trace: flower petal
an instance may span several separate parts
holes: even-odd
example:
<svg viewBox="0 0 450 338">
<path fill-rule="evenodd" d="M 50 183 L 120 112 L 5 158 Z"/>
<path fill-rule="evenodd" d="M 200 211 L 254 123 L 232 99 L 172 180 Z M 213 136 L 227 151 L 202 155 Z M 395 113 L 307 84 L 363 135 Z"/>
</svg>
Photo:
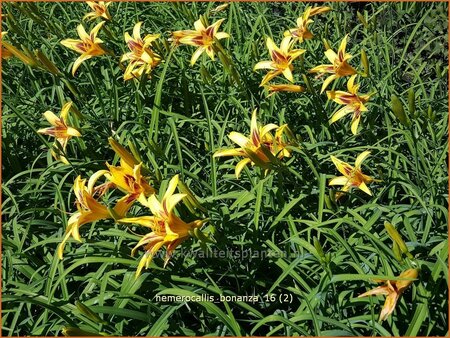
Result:
<svg viewBox="0 0 450 338">
<path fill-rule="evenodd" d="M 223 38 L 228 38 L 231 36 L 228 33 L 224 32 L 217 32 L 219 33 L 215 34 L 215 38 L 218 40 L 225 39 Z"/>
<path fill-rule="evenodd" d="M 319 65 L 309 70 L 310 73 L 334 73 L 334 69 L 333 65 Z"/>
<path fill-rule="evenodd" d="M 185 197 L 188 196 L 185 194 L 175 194 L 163 200 L 163 206 L 167 215 L 169 215 L 177 204 Z"/>
<path fill-rule="evenodd" d="M 106 170 L 100 170 L 96 172 L 89 178 L 87 189 L 88 194 L 93 195 L 95 191 L 94 192 L 94 187 L 99 178 L 100 178 L 109 172 Z"/>
<path fill-rule="evenodd" d="M 250 128 L 250 137 L 254 145 L 258 146 L 260 142 L 261 138 L 257 121 L 257 109 L 254 109 L 252 113 Z"/>
<path fill-rule="evenodd" d="M 382 321 L 386 319 L 394 310 L 399 297 L 399 293 L 393 292 L 387 296 L 381 312 L 379 320 Z"/>
<path fill-rule="evenodd" d="M 205 49 L 206 53 L 210 58 L 210 59 L 214 61 L 215 60 L 214 49 L 210 46 L 206 48 Z"/>
<path fill-rule="evenodd" d="M 346 52 L 346 48 L 348 37 L 348 33 L 342 40 L 340 44 L 340 46 L 338 50 L 338 54 L 341 56 L 342 54 L 342 57 L 345 56 Z"/>
<path fill-rule="evenodd" d="M 344 106 L 336 112 L 334 113 L 329 122 L 331 124 L 337 121 L 346 115 L 352 112 L 353 110 L 351 106 Z"/>
<path fill-rule="evenodd" d="M 155 221 L 155 217 L 153 216 L 139 216 L 141 217 L 125 218 L 119 219 L 118 222 L 124 223 L 139 224 L 139 225 L 153 229 L 154 227 Z"/>
<path fill-rule="evenodd" d="M 323 84 L 321 89 L 321 93 L 325 92 L 324 91 L 332 81 L 334 81 L 338 76 L 334 74 L 330 76 L 323 82 Z"/>
<path fill-rule="evenodd" d="M 349 177 L 349 175 L 353 170 L 354 168 L 350 165 L 347 163 L 342 161 L 331 155 L 331 159 L 340 173 L 347 177 Z"/>
<path fill-rule="evenodd" d="M 148 34 L 144 37 L 143 41 L 144 43 L 144 47 L 148 47 L 152 42 L 157 40 L 160 36 L 160 34 Z"/>
<path fill-rule="evenodd" d="M 176 248 L 179 245 L 188 238 L 180 238 L 171 242 L 167 245 L 166 252 L 166 256 L 164 260 L 164 264 L 163 267 L 166 267 L 169 261 L 172 256 L 173 252 Z"/>
<path fill-rule="evenodd" d="M 287 79 L 291 82 L 294 82 L 293 75 L 290 69 L 291 68 L 287 68 L 282 71 L 283 74 L 286 78 Z"/>
<path fill-rule="evenodd" d="M 240 133 L 236 132 L 231 132 L 228 136 L 231 140 L 237 144 L 242 148 L 245 148 L 250 142 L 250 140 L 246 137 Z"/>
<path fill-rule="evenodd" d="M 216 151 L 213 156 L 213 157 L 217 157 L 234 156 L 241 156 L 245 155 L 245 153 L 242 149 L 238 148 L 234 149 L 227 149 Z"/>
<path fill-rule="evenodd" d="M 329 61 L 333 64 L 334 64 L 337 58 L 337 54 L 331 49 L 328 49 L 325 51 L 325 55 Z"/>
<path fill-rule="evenodd" d="M 191 64 L 192 67 L 196 62 L 197 60 L 200 56 L 205 50 L 205 48 L 203 47 L 199 47 L 193 54 L 191 58 L 190 64 Z"/>
<path fill-rule="evenodd" d="M 353 118 L 351 125 L 351 130 L 353 134 L 354 135 L 358 134 L 357 133 L 358 126 L 361 118 L 360 113 Z"/>
<path fill-rule="evenodd" d="M 81 135 L 81 133 L 76 129 L 72 127 L 67 127 L 67 132 L 66 130 L 67 135 L 71 136 L 80 137 Z"/>
<path fill-rule="evenodd" d="M 140 32 L 141 26 L 143 22 L 142 23 L 141 21 L 136 23 L 133 29 L 133 38 L 136 40 L 141 40 L 141 37 Z"/>
<path fill-rule="evenodd" d="M 236 178 L 238 178 L 239 179 L 241 172 L 246 165 L 252 162 L 251 161 L 251 160 L 247 158 L 245 158 L 238 163 L 235 168 L 235 172 Z"/>
<path fill-rule="evenodd" d="M 272 52 L 275 51 L 280 52 L 280 49 L 278 48 L 270 37 L 267 37 L 266 41 L 266 45 L 268 49 L 270 55 L 272 55 Z"/>
<path fill-rule="evenodd" d="M 117 201 L 115 207 L 114 205 L 114 209 L 115 213 L 120 217 L 118 218 L 123 218 L 134 203 L 134 200 L 130 201 L 129 196 L 128 194 Z"/>
<path fill-rule="evenodd" d="M 348 178 L 344 176 L 339 176 L 334 178 L 329 181 L 329 185 L 341 185 L 343 186 L 347 184 L 348 182 Z"/>
<path fill-rule="evenodd" d="M 275 69 L 277 68 L 273 67 L 273 62 L 271 61 L 260 61 L 255 65 L 253 69 L 254 71 L 260 69 Z"/>
<path fill-rule="evenodd" d="M 91 30 L 90 34 L 90 38 L 93 42 L 94 41 L 98 33 L 98 32 L 105 23 L 105 21 L 103 21 L 99 23 Z"/>
<path fill-rule="evenodd" d="M 62 45 L 77 52 L 81 53 L 84 51 L 79 48 L 79 45 L 83 43 L 81 40 L 73 39 L 65 39 L 60 42 Z"/>
<path fill-rule="evenodd" d="M 357 76 L 357 74 L 351 76 L 347 83 L 347 87 L 349 92 L 353 94 L 356 94 L 358 92 L 359 86 L 360 85 L 355 85 L 355 80 Z"/>
<path fill-rule="evenodd" d="M 272 130 L 277 129 L 278 127 L 278 125 L 272 123 L 267 125 L 266 124 L 263 128 L 262 126 L 260 134 L 261 139 L 263 139 L 266 134 Z"/>
<path fill-rule="evenodd" d="M 417 279 L 419 270 L 415 269 L 410 269 L 406 270 L 399 275 L 400 278 L 406 278 Z M 411 284 L 413 283 L 413 280 L 397 280 L 399 281 L 395 281 L 397 289 L 399 292 L 403 292 L 405 288 L 406 288 Z"/>
<path fill-rule="evenodd" d="M 143 268 L 147 265 L 147 261 L 149 260 L 151 261 L 153 257 L 148 253 L 146 252 L 141 259 L 139 263 L 135 274 L 135 278 L 138 278 L 140 275 Z"/>
<path fill-rule="evenodd" d="M 84 41 L 84 40 L 89 39 L 89 36 L 85 30 L 82 24 L 79 24 L 76 29 L 78 34 L 80 38 L 80 39 Z"/>
<path fill-rule="evenodd" d="M 283 38 L 281 43 L 280 46 L 280 50 L 284 53 L 282 54 L 287 54 L 289 53 L 289 49 L 291 45 L 291 36 L 288 36 Z"/>
<path fill-rule="evenodd" d="M 155 195 L 154 194 L 150 196 L 147 201 L 146 206 L 149 207 L 153 215 L 158 216 L 165 217 L 164 210 L 161 204 L 157 199 Z"/>
<path fill-rule="evenodd" d="M 57 256 L 61 261 L 63 258 L 63 254 L 66 243 L 71 236 L 71 231 L 66 231 L 66 233 L 63 239 L 59 245 L 58 244 L 57 252 Z"/>
<path fill-rule="evenodd" d="M 358 155 L 358 156 L 355 161 L 355 168 L 359 169 L 360 168 L 363 161 L 369 156 L 371 152 L 369 151 L 365 151 Z"/>
<path fill-rule="evenodd" d="M 195 30 L 199 32 L 201 31 L 205 31 L 206 29 L 204 25 L 203 24 L 200 19 L 194 22 L 194 24 Z"/>
<path fill-rule="evenodd" d="M 364 182 L 361 182 L 358 186 L 358 188 L 366 193 L 371 196 L 372 196 L 372 192 L 370 190 Z"/>
<path fill-rule="evenodd" d="M 358 296 L 358 298 L 375 295 L 388 295 L 390 292 L 388 286 L 380 286 L 364 293 Z"/>
<path fill-rule="evenodd" d="M 352 75 L 357 73 L 357 71 L 351 66 L 346 62 L 343 62 L 340 67 L 338 72 L 339 76 L 347 76 Z"/>
<path fill-rule="evenodd" d="M 73 65 L 72 70 L 72 76 L 75 76 L 75 74 L 77 70 L 81 64 L 83 62 L 93 57 L 90 55 L 85 53 L 76 59 L 76 60 Z"/>
<path fill-rule="evenodd" d="M 175 175 L 169 182 L 168 186 L 165 193 L 163 197 L 163 201 L 173 195 L 173 194 L 177 188 L 179 180 L 179 175 Z"/>
<path fill-rule="evenodd" d="M 217 33 L 220 26 L 225 19 L 221 19 L 219 20 L 213 24 L 208 27 L 207 30 L 208 31 L 212 29 L 213 31 L 212 36 L 214 37 Z"/>
<path fill-rule="evenodd" d="M 298 50 L 293 50 L 289 52 L 289 54 L 291 58 L 291 62 L 296 59 L 301 55 L 305 53 L 307 51 L 303 49 L 296 49 Z"/>
<path fill-rule="evenodd" d="M 267 85 L 267 88 L 270 93 L 269 96 L 272 95 L 277 92 L 304 92 L 305 90 L 305 88 L 301 86 L 297 85 L 285 84 L 277 84 L 275 85 Z"/>
<path fill-rule="evenodd" d="M 53 112 L 49 111 L 47 111 L 43 114 L 47 121 L 53 126 L 58 127 L 56 126 L 61 126 L 61 122 L 60 118 L 56 116 Z"/>
<path fill-rule="evenodd" d="M 329 100 L 333 100 L 335 102 L 339 104 L 343 104 L 347 105 L 352 104 L 360 102 L 359 101 L 356 96 L 350 93 L 343 91 L 327 91 L 327 96 Z"/>
<path fill-rule="evenodd" d="M 62 120 L 66 123 L 68 114 L 69 113 L 73 102 L 69 101 L 70 102 L 65 103 L 61 110 L 60 116 Z"/>
<path fill-rule="evenodd" d="M 260 86 L 263 86 L 268 82 L 274 78 L 282 73 L 282 71 L 280 70 L 274 70 L 267 73 L 262 80 L 260 84 Z"/>
</svg>

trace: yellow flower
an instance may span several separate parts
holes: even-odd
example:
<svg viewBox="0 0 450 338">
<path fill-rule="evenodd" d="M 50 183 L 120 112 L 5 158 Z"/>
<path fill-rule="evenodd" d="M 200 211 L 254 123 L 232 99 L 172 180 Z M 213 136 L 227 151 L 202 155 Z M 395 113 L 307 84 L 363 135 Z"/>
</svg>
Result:
<svg viewBox="0 0 450 338">
<path fill-rule="evenodd" d="M 105 192 L 104 185 L 102 185 L 95 187 L 96 181 L 108 171 L 104 170 L 100 170 L 93 174 L 90 178 L 86 187 L 86 181 L 79 176 L 75 179 L 74 186 L 74 193 L 76 197 L 76 203 L 78 211 L 73 214 L 69 219 L 65 235 L 57 250 L 57 254 L 60 260 L 63 258 L 63 251 L 66 243 L 70 237 L 71 237 L 80 242 L 79 228 L 85 224 L 104 219 L 112 218 L 112 217 L 107 207 L 99 202 L 94 196 L 100 191 L 100 196 Z M 114 208 L 115 214 L 120 218 L 124 217 L 124 216 L 133 203 L 127 202 L 127 196 L 119 199 Z"/>
<path fill-rule="evenodd" d="M 13 56 L 13 55 L 9 50 L 4 47 L 2 42 L 2 49 L 1 51 L 2 59 L 7 59 Z M 4 36 L 8 33 L 6 32 L 1 32 L 1 39 L 3 43 Z"/>
<path fill-rule="evenodd" d="M 348 36 L 347 34 L 342 41 L 337 54 L 331 49 L 327 49 L 325 53 L 326 56 L 331 63 L 332 64 L 326 65 L 320 65 L 310 70 L 310 72 L 327 73 L 334 74 L 327 78 L 322 85 L 321 94 L 331 82 L 338 78 L 352 75 L 358 73 L 355 69 L 348 64 L 348 60 L 352 58 L 351 54 L 346 53 L 346 48 Z"/>
<path fill-rule="evenodd" d="M 301 86 L 297 85 L 285 84 L 273 84 L 271 85 L 266 85 L 266 87 L 268 90 L 270 94 L 267 96 L 270 96 L 276 93 L 277 92 L 304 92 L 305 90 L 305 88 Z"/>
<path fill-rule="evenodd" d="M 177 203 L 184 198 L 187 194 L 174 194 L 178 184 L 178 174 L 171 179 L 161 202 L 160 203 L 154 194 L 144 204 L 151 209 L 153 216 L 145 216 L 120 219 L 119 222 L 138 224 L 150 228 L 152 231 L 143 237 L 133 249 L 132 256 L 140 246 L 144 246 L 146 252 L 141 259 L 136 272 L 136 276 L 139 276 L 144 266 L 148 268 L 156 252 L 163 246 L 167 247 L 164 266 L 166 266 L 172 254 L 176 247 L 189 237 L 189 233 L 196 228 L 201 227 L 206 220 L 198 220 L 188 223 L 185 222 L 175 215 L 173 211 Z"/>
<path fill-rule="evenodd" d="M 297 19 L 297 28 L 290 29 L 284 32 L 284 36 L 292 36 L 296 41 L 297 39 L 300 43 L 307 39 L 311 39 L 314 35 L 309 31 L 308 26 L 310 24 L 314 21 L 309 18 L 312 16 L 330 11 L 332 8 L 323 6 L 312 8 L 311 6 L 307 6 L 302 16 Z"/>
<path fill-rule="evenodd" d="M 103 41 L 97 37 L 98 32 L 105 22 L 103 21 L 96 25 L 91 31 L 89 35 L 86 32 L 82 24 L 77 26 L 77 30 L 80 40 L 74 39 L 66 39 L 61 41 L 61 44 L 68 48 L 73 50 L 82 55 L 74 62 L 72 69 L 72 74 L 74 77 L 76 70 L 80 67 L 81 63 L 95 56 L 100 56 L 106 53 L 105 52 L 100 45 Z"/>
<path fill-rule="evenodd" d="M 228 38 L 231 36 L 227 33 L 223 32 L 217 32 L 221 24 L 225 19 L 219 20 L 213 24 L 205 28 L 205 27 L 201 21 L 201 18 L 194 23 L 195 30 L 188 30 L 176 31 L 172 33 L 172 40 L 176 43 L 184 44 L 199 47 L 192 56 L 190 63 L 194 65 L 197 60 L 204 51 L 213 61 L 215 59 L 214 44 L 215 40 L 220 40 L 224 38 Z"/>
<path fill-rule="evenodd" d="M 69 140 L 72 136 L 77 137 L 81 136 L 80 132 L 74 128 L 67 125 L 68 116 L 72 103 L 73 102 L 68 102 L 63 106 L 59 118 L 54 113 L 50 111 L 46 111 L 43 115 L 52 126 L 52 127 L 41 129 L 38 130 L 38 133 L 53 136 L 60 145 L 64 153 Z M 52 149 L 51 152 L 53 157 L 58 160 L 61 160 L 63 163 L 68 164 L 68 162 L 65 156 L 60 154 L 59 149 L 56 151 Z"/>
<path fill-rule="evenodd" d="M 108 170 L 106 174 L 105 172 L 105 177 L 118 188 L 127 194 L 127 202 L 131 203 L 136 200 L 138 200 L 142 203 L 145 199 L 145 197 L 150 195 L 154 193 L 155 191 L 143 177 L 142 178 L 141 169 L 142 163 L 138 164 L 133 167 L 128 166 L 121 160 L 121 166 L 114 166 L 107 164 Z"/>
<path fill-rule="evenodd" d="M 143 73 L 150 75 L 152 69 L 160 63 L 161 57 L 150 49 L 150 46 L 152 42 L 159 38 L 159 34 L 152 35 L 148 34 L 142 40 L 140 33 L 142 22 L 138 22 L 134 27 L 133 32 L 133 37 L 130 36 L 128 32 L 124 33 L 125 40 L 131 52 L 124 54 L 119 62 L 130 61 L 124 74 L 124 81 L 134 78 L 140 78 Z"/>
<path fill-rule="evenodd" d="M 362 173 L 361 169 L 361 165 L 365 158 L 370 155 L 370 151 L 366 151 L 358 155 L 355 161 L 355 168 L 347 163 L 340 160 L 333 156 L 331 156 L 331 159 L 337 168 L 339 172 L 345 176 L 336 177 L 330 180 L 329 185 L 339 185 L 343 186 L 341 191 L 346 192 L 352 187 L 356 187 L 360 189 L 366 193 L 372 195 L 371 191 L 369 189 L 366 184 L 375 181 L 373 178 Z M 339 198 L 342 194 L 337 193 L 335 198 Z"/>
<path fill-rule="evenodd" d="M 98 2 L 90 1 L 86 1 L 86 3 L 93 11 L 94 12 L 87 13 L 83 18 L 83 19 L 87 19 L 89 18 L 91 20 L 97 18 L 102 18 L 106 20 L 110 20 L 111 18 L 108 8 L 110 6 L 111 2 L 100 1 Z"/>
<path fill-rule="evenodd" d="M 355 84 L 355 79 L 357 75 L 353 75 L 347 83 L 347 87 L 349 92 L 341 91 L 327 91 L 328 99 L 332 100 L 339 104 L 346 105 L 334 113 L 330 120 L 330 124 L 335 122 L 351 112 L 353 112 L 351 127 L 352 132 L 355 136 L 357 131 L 359 121 L 360 123 L 361 113 L 368 110 L 365 105 L 369 100 L 371 95 L 369 94 L 362 95 L 358 95 L 359 85 Z"/>
<path fill-rule="evenodd" d="M 290 82 L 294 82 L 292 71 L 294 68 L 292 64 L 293 61 L 305 52 L 305 50 L 299 49 L 291 50 L 292 45 L 292 41 L 291 37 L 284 37 L 281 43 L 280 48 L 278 48 L 270 37 L 267 37 L 266 44 L 272 61 L 263 61 L 259 62 L 254 66 L 254 70 L 263 69 L 270 69 L 270 70 L 263 79 L 260 85 L 262 86 L 264 85 L 278 75 L 283 74 Z"/>
<path fill-rule="evenodd" d="M 380 314 L 379 320 L 382 321 L 386 319 L 394 310 L 397 302 L 403 292 L 407 289 L 409 285 L 413 283 L 413 280 L 379 280 L 376 282 L 384 282 L 386 285 L 378 287 L 362 294 L 357 297 L 364 297 L 374 295 L 387 295 L 384 305 Z M 399 278 L 417 279 L 418 275 L 418 269 L 408 269 L 400 274 Z"/>
<path fill-rule="evenodd" d="M 114 166 L 106 164 L 109 170 L 105 172 L 105 177 L 118 188 L 127 194 L 126 197 L 127 202 L 132 203 L 137 199 L 142 203 L 146 201 L 146 197 L 155 193 L 155 191 L 141 174 L 142 163 L 139 163 L 128 151 L 112 138 L 108 139 L 113 149 L 120 158 L 120 166 Z"/>
<path fill-rule="evenodd" d="M 252 114 L 250 134 L 248 138 L 237 132 L 231 132 L 228 137 L 241 148 L 220 150 L 214 153 L 214 157 L 233 156 L 240 156 L 245 157 L 236 165 L 235 172 L 237 178 L 239 178 L 241 172 L 247 164 L 257 165 L 267 170 L 277 163 L 279 159 L 290 156 L 290 151 L 286 148 L 287 144 L 283 141 L 283 134 L 290 133 L 288 126 L 284 125 L 280 127 L 274 124 L 269 124 L 262 127 L 258 125 L 256 117 L 256 108 Z M 275 137 L 270 133 L 276 128 Z"/>
</svg>

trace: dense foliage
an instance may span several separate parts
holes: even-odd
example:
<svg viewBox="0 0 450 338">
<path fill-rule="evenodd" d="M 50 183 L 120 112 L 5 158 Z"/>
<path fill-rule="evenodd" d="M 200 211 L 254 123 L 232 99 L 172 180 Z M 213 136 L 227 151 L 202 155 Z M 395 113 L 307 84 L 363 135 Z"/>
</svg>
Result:
<svg viewBox="0 0 450 338">
<path fill-rule="evenodd" d="M 110 53 L 86 60 L 72 77 L 72 64 L 79 55 L 60 44 L 61 39 L 76 38 L 76 27 L 89 9 L 85 3 L 2 3 L 4 40 L 22 52 L 40 50 L 59 71 L 45 65 L 31 67 L 15 56 L 2 61 L 2 221 L 3 335 L 42 335 L 81 334 L 73 328 L 110 335 L 259 335 L 341 335 L 422 336 L 446 334 L 448 322 L 448 84 L 447 3 L 297 3 L 293 2 L 233 3 L 221 11 L 211 11 L 221 3 L 116 2 L 109 6 L 111 17 L 98 34 Z M 76 210 L 72 186 L 78 174 L 85 178 L 119 160 L 107 141 L 111 136 L 140 158 L 149 170 L 152 184 L 163 194 L 171 178 L 177 173 L 199 202 L 201 209 L 181 203 L 178 212 L 186 221 L 209 217 L 202 230 L 212 241 L 202 241 L 194 236 L 179 246 L 165 269 L 160 255 L 135 279 L 135 273 L 142 251 L 131 257 L 131 250 L 147 228 L 104 220 L 85 225 L 79 230 L 84 243 L 68 241 L 62 261 L 55 255 L 71 213 Z M 373 93 L 355 136 L 350 129 L 349 116 L 330 125 L 328 121 L 339 106 L 320 93 L 323 79 L 307 71 L 327 62 L 323 38 L 335 52 L 348 33 L 347 52 L 353 55 L 349 63 L 365 76 L 359 76 L 360 93 Z M 214 151 L 235 147 L 227 135 L 234 130 L 248 136 L 252 110 L 257 109 L 260 124 L 287 124 L 299 142 L 290 146 L 291 157 L 281 159 L 282 166 L 268 172 L 256 166 L 246 166 L 237 180 L 234 173 L 237 158 L 213 158 Z M 315 37 L 295 46 L 307 51 L 293 63 L 295 83 L 306 88 L 305 92 L 269 94 L 259 83 L 266 72 L 252 70 L 256 63 L 269 58 L 265 39 L 270 36 L 279 47 L 285 30 L 293 27 L 306 6 L 330 6 L 332 11 L 314 16 L 311 30 Z M 163 60 L 146 76 L 124 82 L 120 57 L 129 51 L 122 37 L 142 20 L 141 34 L 162 34 L 153 47 Z M 220 29 L 231 36 L 220 41 L 227 56 L 211 61 L 204 53 L 192 67 L 189 60 L 196 48 L 167 41 L 173 31 L 192 29 L 201 14 L 211 23 L 224 18 Z M 54 140 L 36 131 L 49 126 L 42 114 L 48 110 L 58 113 L 67 101 L 73 101 L 74 111 L 69 122 L 83 134 L 70 140 L 67 149 L 68 165 L 54 159 L 49 150 Z M 384 322 L 377 321 L 385 297 L 356 298 L 376 286 L 373 275 L 390 280 L 408 268 L 419 268 L 419 275 L 399 299 L 395 312 Z M 363 172 L 378 180 L 370 184 L 371 196 L 355 188 L 337 200 L 337 188 L 327 185 L 338 174 L 330 155 L 352 164 L 361 152 L 372 151 L 362 166 Z M 198 302 L 162 301 L 157 295 L 215 296 Z M 408 248 L 406 252 L 399 251 L 383 223 L 393 224 Z M 328 89 L 346 90 L 347 77 L 332 82 Z M 136 203 L 129 214 L 146 216 L 149 210 Z M 220 296 L 258 296 L 256 303 L 250 298 L 219 300 Z M 88 32 L 100 20 L 84 23 Z"/>
</svg>

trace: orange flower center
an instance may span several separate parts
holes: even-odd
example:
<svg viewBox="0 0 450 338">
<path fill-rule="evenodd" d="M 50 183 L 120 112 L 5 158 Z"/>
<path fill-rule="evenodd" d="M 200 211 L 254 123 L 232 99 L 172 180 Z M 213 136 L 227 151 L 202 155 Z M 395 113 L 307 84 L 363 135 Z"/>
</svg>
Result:
<svg viewBox="0 0 450 338">
<path fill-rule="evenodd" d="M 277 68 L 281 69 L 285 69 L 288 68 L 291 60 L 291 58 L 289 55 L 285 55 L 275 50 L 273 50 L 272 53 L 272 59 L 274 63 L 275 63 Z"/>
<path fill-rule="evenodd" d="M 105 13 L 106 9 L 104 7 L 97 4 L 95 4 L 94 7 L 94 11 L 95 11 L 97 15 L 101 15 Z"/>
</svg>

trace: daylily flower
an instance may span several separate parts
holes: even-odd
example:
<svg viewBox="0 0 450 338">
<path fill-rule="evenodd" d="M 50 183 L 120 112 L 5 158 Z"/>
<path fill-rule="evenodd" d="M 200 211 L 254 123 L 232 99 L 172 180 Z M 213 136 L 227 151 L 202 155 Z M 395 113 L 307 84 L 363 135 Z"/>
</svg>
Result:
<svg viewBox="0 0 450 338">
<path fill-rule="evenodd" d="M 105 52 L 100 45 L 103 41 L 97 37 L 98 32 L 105 22 L 103 21 L 96 25 L 91 31 L 89 35 L 86 32 L 82 24 L 77 26 L 77 30 L 80 40 L 74 39 L 66 39 L 61 41 L 61 44 L 81 54 L 81 55 L 74 63 L 72 69 L 72 74 L 74 77 L 76 70 L 80 67 L 81 63 L 95 56 L 100 56 L 106 53 Z"/>
<path fill-rule="evenodd" d="M 322 86 L 321 93 L 325 90 L 330 83 L 336 79 L 342 77 L 353 75 L 357 73 L 355 69 L 348 64 L 348 60 L 352 58 L 351 54 L 346 53 L 346 48 L 348 36 L 347 34 L 342 41 L 337 54 L 331 49 L 326 50 L 325 55 L 332 64 L 326 65 L 320 65 L 310 70 L 310 72 L 315 73 L 327 73 L 334 74 L 327 78 L 324 82 Z"/>
<path fill-rule="evenodd" d="M 124 81 L 134 78 L 140 78 L 143 73 L 150 75 L 152 69 L 160 63 L 161 57 L 150 49 L 150 46 L 152 42 L 159 38 L 159 34 L 152 35 L 148 34 L 142 40 L 140 33 L 142 22 L 139 22 L 134 26 L 132 38 L 127 31 L 125 34 L 125 40 L 131 52 L 124 54 L 120 61 L 121 63 L 128 60 L 130 61 L 124 74 Z"/>
<path fill-rule="evenodd" d="M 2 59 L 7 59 L 13 56 L 13 55 L 9 50 L 4 47 L 3 46 L 3 42 L 4 36 L 8 33 L 6 32 L 1 32 L 2 48 L 1 53 Z"/>
<path fill-rule="evenodd" d="M 384 282 L 386 285 L 375 288 L 358 296 L 359 297 L 364 297 L 374 295 L 387 295 L 386 300 L 382 309 L 379 320 L 382 321 L 386 319 L 394 310 L 398 300 L 402 294 L 408 287 L 409 285 L 413 283 L 413 280 L 377 280 L 377 282 Z M 398 278 L 404 278 L 417 279 L 419 270 L 415 269 L 408 269 L 400 274 Z"/>
<path fill-rule="evenodd" d="M 361 165 L 365 158 L 370 155 L 370 151 L 365 151 L 358 156 L 355 161 L 355 168 L 347 163 L 340 160 L 333 156 L 331 156 L 331 159 L 337 168 L 339 172 L 345 176 L 336 177 L 330 180 L 329 185 L 343 185 L 341 191 L 345 192 L 349 191 L 351 187 L 356 187 L 360 189 L 371 196 L 372 194 L 367 185 L 365 185 L 376 180 L 369 176 L 362 173 L 361 169 Z M 337 193 L 335 198 L 339 198 L 342 194 Z"/>
<path fill-rule="evenodd" d="M 133 249 L 132 256 L 138 248 L 143 246 L 146 251 L 141 259 L 136 272 L 136 277 L 139 276 L 144 266 L 148 268 L 155 254 L 162 246 L 166 246 L 166 256 L 164 266 L 166 266 L 172 254 L 176 247 L 189 237 L 189 233 L 196 228 L 201 227 L 206 220 L 198 220 L 188 223 L 185 222 L 175 215 L 173 211 L 177 203 L 184 198 L 187 194 L 175 194 L 179 179 L 177 174 L 170 181 L 167 189 L 160 203 L 155 195 L 151 195 L 145 205 L 150 208 L 153 216 L 145 216 L 120 219 L 119 222 L 138 224 L 150 228 L 152 231 L 143 237 Z"/>
<path fill-rule="evenodd" d="M 270 94 L 268 95 L 269 97 L 277 92 L 304 92 L 305 88 L 301 86 L 297 85 L 285 84 L 274 84 L 270 85 L 265 85 L 268 90 Z"/>
<path fill-rule="evenodd" d="M 108 10 L 108 8 L 111 4 L 112 2 L 99 1 L 99 2 L 90 1 L 86 1 L 86 4 L 94 11 L 89 13 L 88 13 L 82 18 L 85 19 L 89 19 L 91 20 L 96 18 L 100 18 L 100 17 L 106 20 L 110 20 L 111 16 Z"/>
<path fill-rule="evenodd" d="M 369 94 L 362 95 L 358 95 L 359 85 L 355 84 L 355 79 L 357 75 L 353 75 L 347 83 L 347 87 L 349 92 L 341 91 L 327 91 L 328 99 L 335 101 L 336 103 L 346 105 L 334 113 L 330 120 L 330 124 L 335 122 L 343 117 L 348 114 L 353 112 L 351 127 L 352 132 L 355 136 L 357 131 L 359 121 L 360 123 L 361 113 L 368 110 L 365 105 L 369 100 L 371 95 Z"/>
<path fill-rule="evenodd" d="M 290 156 L 290 151 L 286 147 L 288 144 L 283 141 L 283 134 L 291 134 L 287 125 L 278 126 L 274 124 L 269 124 L 262 127 L 258 125 L 256 117 L 256 108 L 252 114 L 250 134 L 248 138 L 237 132 L 231 132 L 228 137 L 241 148 L 220 150 L 214 153 L 213 157 L 234 156 L 240 156 L 245 157 L 236 166 L 235 171 L 236 177 L 239 178 L 241 172 L 247 164 L 257 165 L 267 170 L 277 163 L 279 159 Z M 272 130 L 276 130 L 274 137 L 271 133 Z"/>
<path fill-rule="evenodd" d="M 81 136 L 80 132 L 74 128 L 67 125 L 68 116 L 72 103 L 73 102 L 68 102 L 63 106 L 59 118 L 54 113 L 50 111 L 46 111 L 43 115 L 52 126 L 52 127 L 37 130 L 39 133 L 52 136 L 56 138 L 56 142 L 58 142 L 64 153 L 66 148 L 67 144 L 71 137 L 77 137 Z M 61 155 L 59 149 L 56 152 L 53 148 L 51 151 L 53 157 L 58 160 L 61 160 L 63 163 L 68 164 L 68 162 L 64 155 Z"/>
<path fill-rule="evenodd" d="M 134 202 L 137 198 L 141 203 L 145 202 L 147 197 L 155 193 L 154 188 L 150 186 L 146 179 L 141 174 L 142 163 L 138 163 L 134 156 L 130 153 L 122 146 L 112 138 L 110 138 L 109 142 L 113 149 L 120 158 L 120 166 L 114 166 L 106 164 L 109 170 L 105 173 L 105 177 L 118 188 L 127 194 L 125 199 L 130 203 Z"/>
<path fill-rule="evenodd" d="M 76 203 L 78 211 L 73 214 L 69 219 L 65 235 L 57 250 L 57 254 L 60 260 L 63 258 L 63 253 L 65 245 L 69 238 L 71 237 L 80 242 L 79 228 L 85 224 L 100 220 L 112 218 L 111 214 L 106 206 L 102 204 L 96 199 L 95 195 L 100 191 L 100 195 L 105 193 L 104 184 L 96 187 L 95 185 L 99 178 L 108 172 L 105 170 L 100 170 L 93 174 L 90 178 L 86 187 L 86 179 L 81 179 L 81 175 L 75 179 L 74 186 L 74 193 L 76 197 Z M 118 218 L 123 218 L 133 203 L 127 202 L 127 195 L 118 201 L 113 209 Z"/>
<path fill-rule="evenodd" d="M 312 16 L 330 11 L 332 9 L 329 7 L 323 6 L 312 8 L 311 6 L 307 6 L 302 16 L 297 19 L 297 28 L 290 29 L 284 32 L 284 36 L 292 36 L 293 38 L 301 43 L 306 39 L 311 39 L 314 35 L 309 31 L 308 26 L 310 24 L 314 21 L 309 18 Z"/>
<path fill-rule="evenodd" d="M 192 56 L 190 63 L 194 65 L 197 60 L 204 51 L 213 61 L 215 58 L 214 44 L 215 40 L 220 40 L 224 38 L 228 38 L 231 36 L 227 33 L 223 32 L 217 32 L 221 24 L 225 19 L 221 19 L 206 28 L 201 21 L 201 18 L 194 23 L 195 30 L 188 30 L 176 31 L 172 33 L 172 40 L 176 43 L 184 44 L 199 47 Z"/>
<path fill-rule="evenodd" d="M 105 172 L 105 177 L 118 188 L 127 194 L 127 202 L 131 203 L 136 200 L 138 200 L 142 203 L 144 202 L 146 197 L 154 193 L 155 191 L 143 177 L 142 178 L 141 169 L 142 163 L 138 164 L 133 167 L 128 166 L 123 162 L 121 162 L 121 166 L 114 166 L 107 164 L 108 170 L 106 174 Z"/>
<path fill-rule="evenodd" d="M 263 69 L 270 69 L 270 70 L 263 79 L 260 85 L 262 86 L 264 85 L 278 75 L 283 74 L 290 82 L 294 82 L 292 71 L 294 69 L 292 62 L 306 51 L 302 49 L 291 50 L 292 44 L 292 37 L 284 37 L 281 43 L 280 48 L 278 48 L 270 37 L 267 37 L 266 44 L 272 61 L 263 61 L 259 62 L 254 66 L 254 70 Z"/>
</svg>

